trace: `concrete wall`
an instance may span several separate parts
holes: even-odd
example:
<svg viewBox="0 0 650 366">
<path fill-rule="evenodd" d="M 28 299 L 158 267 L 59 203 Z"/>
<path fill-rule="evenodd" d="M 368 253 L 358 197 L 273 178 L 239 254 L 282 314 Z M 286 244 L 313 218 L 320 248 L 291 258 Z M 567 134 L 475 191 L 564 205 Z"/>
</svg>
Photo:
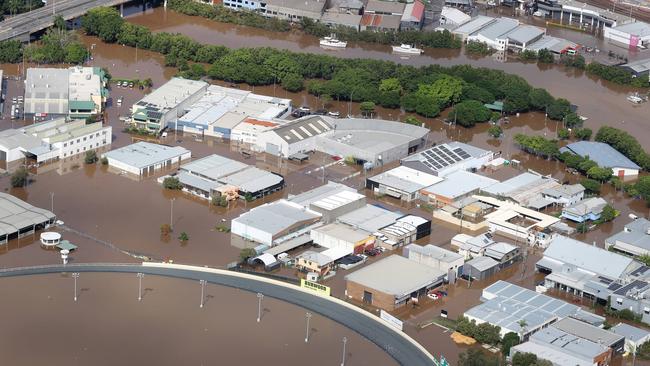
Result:
<svg viewBox="0 0 650 366">
<path fill-rule="evenodd" d="M 65 141 L 57 142 L 51 145 L 58 150 L 58 157 L 61 159 L 83 153 L 89 150 L 93 150 L 103 146 L 110 145 L 112 138 L 112 126 L 108 126 L 98 131 L 95 131 L 89 134 Z"/>
<path fill-rule="evenodd" d="M 360 284 L 351 281 L 347 281 L 346 290 L 346 295 L 358 301 L 363 301 L 364 290 L 365 291 L 372 293 L 372 301 L 370 305 L 383 309 L 387 311 L 391 311 L 396 308 L 395 301 L 395 297 L 392 295 L 377 291 L 373 289 L 368 288 Z"/>
<path fill-rule="evenodd" d="M 267 232 L 251 226 L 244 224 L 236 219 L 231 221 L 231 232 L 244 238 L 252 240 L 263 244 L 272 245 L 273 237 L 272 233 Z"/>
</svg>

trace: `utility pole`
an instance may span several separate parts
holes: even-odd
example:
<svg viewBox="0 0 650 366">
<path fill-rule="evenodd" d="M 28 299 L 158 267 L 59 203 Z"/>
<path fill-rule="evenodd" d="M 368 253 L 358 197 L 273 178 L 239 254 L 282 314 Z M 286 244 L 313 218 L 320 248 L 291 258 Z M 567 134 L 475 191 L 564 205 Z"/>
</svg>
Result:
<svg viewBox="0 0 650 366">
<path fill-rule="evenodd" d="M 347 337 L 344 336 L 342 339 L 343 344 L 343 348 L 342 359 L 341 366 L 345 366 L 346 352 Z"/>
<path fill-rule="evenodd" d="M 261 306 L 262 300 L 264 296 L 262 293 L 257 293 L 258 303 L 258 311 L 257 322 L 259 323 L 261 320 Z"/>
<path fill-rule="evenodd" d="M 170 228 L 173 232 L 173 206 L 175 199 L 176 198 L 171 198 L 170 203 L 171 201 L 170 214 Z"/>
<path fill-rule="evenodd" d="M 201 288 L 201 293 L 200 308 L 203 308 L 204 304 L 204 288 L 206 284 L 207 281 L 205 280 L 200 280 Z"/>
<path fill-rule="evenodd" d="M 309 312 L 307 312 L 306 315 L 306 334 L 305 341 L 307 344 L 309 340 L 310 328 L 310 320 L 312 316 L 313 315 Z"/>
<path fill-rule="evenodd" d="M 74 280 L 74 301 L 76 302 L 78 298 L 77 293 L 77 280 L 79 276 L 79 274 L 78 272 L 74 272 L 73 274 L 72 272 L 72 276 Z"/>
<path fill-rule="evenodd" d="M 138 301 L 141 301 L 142 299 L 142 278 L 144 277 L 144 273 L 139 272 L 137 275 L 139 281 L 138 296 Z"/>
<path fill-rule="evenodd" d="M 54 213 L 54 192 L 50 192 L 51 200 L 51 212 Z"/>
</svg>

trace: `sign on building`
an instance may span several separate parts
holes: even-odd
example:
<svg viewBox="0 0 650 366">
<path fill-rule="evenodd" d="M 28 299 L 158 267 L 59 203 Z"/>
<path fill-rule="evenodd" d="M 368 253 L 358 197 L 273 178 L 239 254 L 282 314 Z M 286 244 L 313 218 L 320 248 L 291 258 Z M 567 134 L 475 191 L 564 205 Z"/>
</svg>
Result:
<svg viewBox="0 0 650 366">
<path fill-rule="evenodd" d="M 331 292 L 331 291 L 330 287 L 310 281 L 304 280 L 306 279 L 301 279 L 301 287 L 309 289 L 318 293 L 322 295 L 329 296 L 330 296 Z"/>
<path fill-rule="evenodd" d="M 380 318 L 386 321 L 396 328 L 400 330 L 401 332 L 403 329 L 403 322 L 382 309 L 380 312 Z"/>
</svg>

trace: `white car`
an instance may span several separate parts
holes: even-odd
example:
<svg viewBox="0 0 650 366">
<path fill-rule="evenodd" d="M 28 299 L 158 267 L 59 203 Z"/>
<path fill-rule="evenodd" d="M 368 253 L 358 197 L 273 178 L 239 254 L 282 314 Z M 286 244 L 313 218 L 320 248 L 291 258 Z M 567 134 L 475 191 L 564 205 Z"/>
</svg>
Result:
<svg viewBox="0 0 650 366">
<path fill-rule="evenodd" d="M 433 300 L 438 300 L 439 298 L 439 296 L 437 294 L 433 293 L 429 293 L 428 292 L 427 297 Z"/>
</svg>

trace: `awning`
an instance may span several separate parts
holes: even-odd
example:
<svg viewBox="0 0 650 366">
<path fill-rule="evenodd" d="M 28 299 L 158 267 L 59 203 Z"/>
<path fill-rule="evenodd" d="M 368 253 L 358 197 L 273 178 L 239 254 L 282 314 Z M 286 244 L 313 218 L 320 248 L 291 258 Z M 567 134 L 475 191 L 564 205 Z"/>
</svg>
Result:
<svg viewBox="0 0 650 366">
<path fill-rule="evenodd" d="M 296 248 L 302 245 L 304 245 L 312 241 L 312 240 L 309 234 L 305 234 L 289 240 L 269 249 L 264 252 L 271 255 L 276 256 L 282 253 Z"/>
<path fill-rule="evenodd" d="M 306 154 L 302 153 L 297 153 L 290 156 L 289 157 L 290 160 L 296 160 L 303 161 L 308 159 L 310 157 Z"/>
<path fill-rule="evenodd" d="M 62 250 L 66 250 L 70 251 L 74 250 L 78 248 L 77 246 L 71 243 L 67 240 L 62 240 L 56 247 Z"/>
</svg>

